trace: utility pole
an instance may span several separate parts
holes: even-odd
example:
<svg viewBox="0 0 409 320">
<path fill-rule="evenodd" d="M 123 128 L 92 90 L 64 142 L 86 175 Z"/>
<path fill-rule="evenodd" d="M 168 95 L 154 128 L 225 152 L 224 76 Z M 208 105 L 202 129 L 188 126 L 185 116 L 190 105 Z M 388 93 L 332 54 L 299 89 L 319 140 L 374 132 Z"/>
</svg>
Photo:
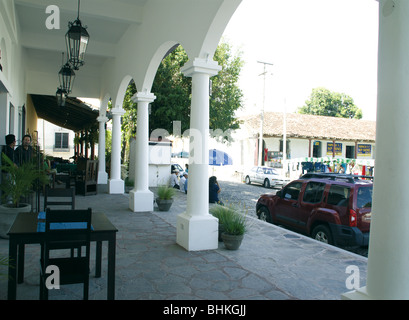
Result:
<svg viewBox="0 0 409 320">
<path fill-rule="evenodd" d="M 263 97 L 262 108 L 260 118 L 261 125 L 260 123 L 259 145 L 259 146 L 258 166 L 262 166 L 263 146 L 263 131 L 264 119 L 265 95 L 266 73 L 267 75 L 266 66 L 269 65 L 274 65 L 271 63 L 260 61 L 256 61 L 259 63 L 263 64 L 264 68 L 263 73 L 258 76 L 264 75 L 263 76 L 264 80 L 263 87 Z"/>
</svg>

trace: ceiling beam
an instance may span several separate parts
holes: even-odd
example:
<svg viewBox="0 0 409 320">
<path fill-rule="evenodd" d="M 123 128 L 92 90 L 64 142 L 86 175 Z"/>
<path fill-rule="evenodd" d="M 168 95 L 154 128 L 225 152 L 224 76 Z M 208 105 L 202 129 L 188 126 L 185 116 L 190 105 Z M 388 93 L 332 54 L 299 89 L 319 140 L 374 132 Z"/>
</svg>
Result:
<svg viewBox="0 0 409 320">
<path fill-rule="evenodd" d="M 66 51 L 66 47 L 65 40 L 59 36 L 55 36 L 48 34 L 39 34 L 37 33 L 33 34 L 26 32 L 21 35 L 20 43 L 23 47 L 28 48 L 50 51 L 54 51 L 60 53 Z M 111 58 L 115 57 L 115 49 L 114 45 L 100 42 L 93 41 L 87 49 L 87 54 L 103 57 Z"/>
</svg>

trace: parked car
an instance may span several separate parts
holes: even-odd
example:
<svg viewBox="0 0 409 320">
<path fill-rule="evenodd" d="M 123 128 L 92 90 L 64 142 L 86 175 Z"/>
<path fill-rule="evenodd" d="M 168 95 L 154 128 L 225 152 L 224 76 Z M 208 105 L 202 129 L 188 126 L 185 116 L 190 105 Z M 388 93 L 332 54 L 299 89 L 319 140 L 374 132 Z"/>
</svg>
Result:
<svg viewBox="0 0 409 320">
<path fill-rule="evenodd" d="M 171 173 L 172 173 L 176 170 L 178 170 L 179 174 L 179 176 L 182 176 L 184 172 L 183 168 L 178 164 L 176 163 L 172 164 L 171 165 Z"/>
<path fill-rule="evenodd" d="M 289 183 L 275 194 L 265 194 L 260 196 L 256 205 L 256 209 L 259 219 L 272 223 L 283 225 L 301 233 L 306 234 L 317 240 L 336 245 L 368 246 L 369 240 L 373 185 L 372 180 L 364 180 L 359 176 L 339 174 L 314 174 L 310 173 L 303 176 L 299 179 Z"/>
<path fill-rule="evenodd" d="M 274 187 L 279 186 L 284 186 L 289 181 L 285 177 L 281 176 L 277 170 L 273 168 L 269 167 L 260 166 L 256 166 L 244 174 L 245 179 L 245 183 L 249 184 L 254 183 L 262 184 L 266 188 Z"/>
</svg>

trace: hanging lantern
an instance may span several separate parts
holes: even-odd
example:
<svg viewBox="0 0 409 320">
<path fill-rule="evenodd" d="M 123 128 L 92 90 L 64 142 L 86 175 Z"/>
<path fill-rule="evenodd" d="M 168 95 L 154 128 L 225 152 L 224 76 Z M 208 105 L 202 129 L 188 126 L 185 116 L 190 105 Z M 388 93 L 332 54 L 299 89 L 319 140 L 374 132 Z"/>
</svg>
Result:
<svg viewBox="0 0 409 320">
<path fill-rule="evenodd" d="M 59 74 L 59 79 L 60 87 L 67 95 L 72 92 L 73 83 L 75 78 L 75 73 L 70 66 L 68 62 L 60 69 Z"/>
<path fill-rule="evenodd" d="M 69 29 L 65 35 L 67 48 L 68 60 L 72 66 L 74 70 L 79 70 L 79 67 L 84 64 L 84 58 L 88 43 L 89 39 L 89 35 L 85 27 L 83 27 L 81 21 L 79 20 L 80 2 L 78 0 L 78 14 L 77 19 L 73 22 L 69 22 Z"/>
<path fill-rule="evenodd" d="M 57 104 L 58 106 L 63 107 L 65 106 L 66 98 L 67 94 L 64 90 L 59 87 L 56 92 Z"/>
</svg>

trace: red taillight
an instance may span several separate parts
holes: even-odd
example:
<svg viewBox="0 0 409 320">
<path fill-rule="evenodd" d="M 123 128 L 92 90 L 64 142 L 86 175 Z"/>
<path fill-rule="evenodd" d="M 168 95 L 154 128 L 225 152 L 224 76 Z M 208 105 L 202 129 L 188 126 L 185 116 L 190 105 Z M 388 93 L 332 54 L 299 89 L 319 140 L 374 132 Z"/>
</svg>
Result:
<svg viewBox="0 0 409 320">
<path fill-rule="evenodd" d="M 357 227 L 357 214 L 354 210 L 350 209 L 349 214 L 349 226 L 352 227 Z"/>
</svg>

